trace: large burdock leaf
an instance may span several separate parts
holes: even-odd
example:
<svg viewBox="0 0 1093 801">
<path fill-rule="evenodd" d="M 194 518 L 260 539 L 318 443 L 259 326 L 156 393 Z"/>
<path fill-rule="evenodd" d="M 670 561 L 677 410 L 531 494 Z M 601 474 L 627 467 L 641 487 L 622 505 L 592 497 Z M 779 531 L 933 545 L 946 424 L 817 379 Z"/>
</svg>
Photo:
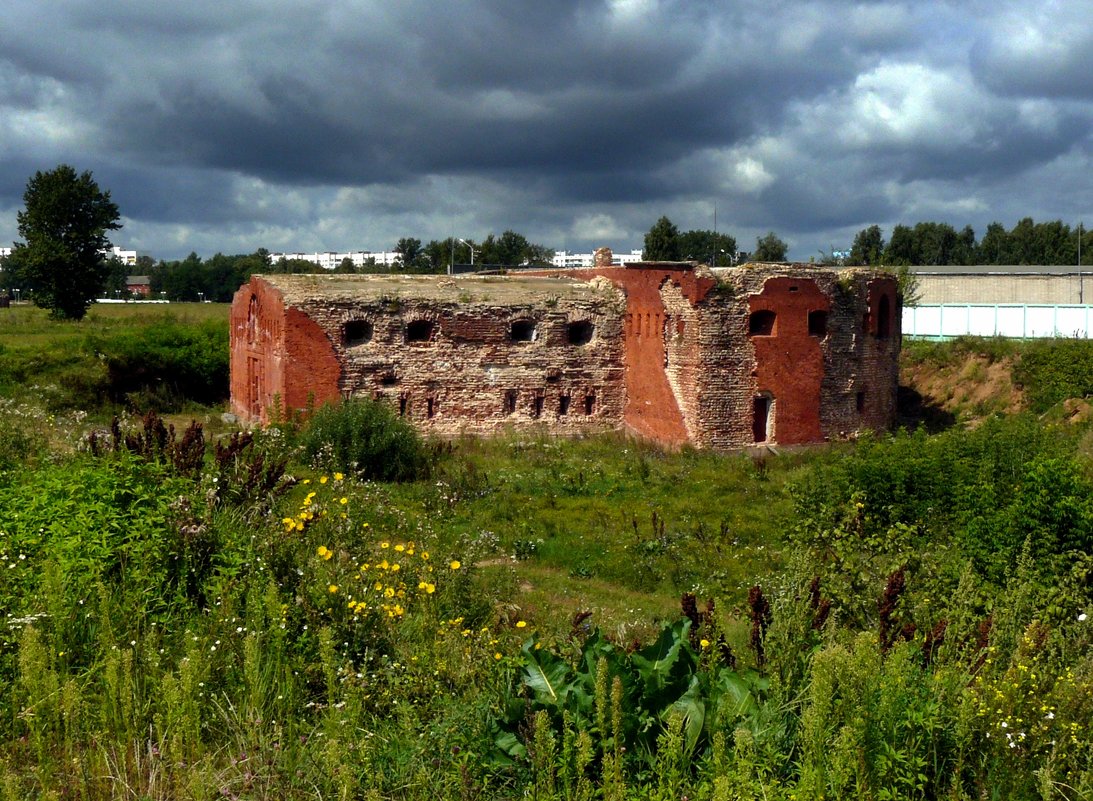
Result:
<svg viewBox="0 0 1093 801">
<path fill-rule="evenodd" d="M 535 648 L 536 642 L 534 638 L 524 644 L 522 651 L 525 658 L 523 682 L 532 690 L 536 702 L 545 708 L 559 710 L 563 709 L 570 690 L 570 671 L 565 661 L 548 650 Z"/>
</svg>

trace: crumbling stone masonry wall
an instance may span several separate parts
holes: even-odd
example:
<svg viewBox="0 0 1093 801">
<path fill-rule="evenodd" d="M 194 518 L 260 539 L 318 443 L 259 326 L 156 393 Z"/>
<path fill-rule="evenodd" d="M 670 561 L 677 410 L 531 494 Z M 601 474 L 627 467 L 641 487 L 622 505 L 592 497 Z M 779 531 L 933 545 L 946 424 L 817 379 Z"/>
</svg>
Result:
<svg viewBox="0 0 1093 801">
<path fill-rule="evenodd" d="M 624 428 L 665 444 L 726 448 L 762 443 L 796 444 L 843 438 L 861 430 L 888 428 L 894 419 L 898 370 L 900 308 L 896 281 L 885 273 L 782 264 L 711 270 L 688 263 L 652 263 L 612 267 L 607 253 L 595 268 L 505 276 L 256 276 L 237 293 L 232 313 L 232 395 L 234 410 L 247 419 L 268 420 L 276 402 L 289 410 L 353 395 L 384 398 L 424 428 L 445 435 L 540 427 L 566 435 L 599 428 Z"/>
<path fill-rule="evenodd" d="M 518 429 L 544 425 L 568 433 L 616 427 L 624 404 L 622 316 L 624 297 L 608 283 L 593 284 L 556 278 L 529 281 L 506 278 L 410 276 L 256 276 L 238 292 L 233 305 L 233 407 L 249 419 L 269 420 L 271 395 L 278 394 L 292 410 L 307 408 L 311 391 L 314 403 L 361 396 L 387 400 L 407 417 L 438 434 L 491 433 L 505 427 Z M 308 319 L 314 327 L 304 361 L 316 361 L 315 383 L 277 369 L 299 341 L 280 348 L 271 342 L 271 367 L 250 361 L 246 332 L 251 328 L 275 328 L 277 323 L 261 321 L 254 327 L 249 321 L 250 311 L 283 308 L 285 317 Z M 266 390 L 257 406 L 249 402 L 248 387 L 255 381 Z M 253 298 L 274 294 L 281 302 L 254 305 Z"/>
</svg>

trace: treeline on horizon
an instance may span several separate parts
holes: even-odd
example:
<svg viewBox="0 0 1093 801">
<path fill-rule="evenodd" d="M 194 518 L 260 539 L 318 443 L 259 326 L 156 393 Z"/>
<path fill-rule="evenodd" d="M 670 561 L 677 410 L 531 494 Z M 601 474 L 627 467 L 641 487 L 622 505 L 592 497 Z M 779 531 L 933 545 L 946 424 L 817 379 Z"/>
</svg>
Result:
<svg viewBox="0 0 1093 801">
<path fill-rule="evenodd" d="M 959 233 L 951 224 L 935 222 L 920 222 L 913 226 L 895 225 L 887 242 L 879 225 L 874 225 L 859 231 L 845 260 L 846 265 L 891 266 L 933 266 L 1022 265 L 1035 266 L 1079 264 L 1079 252 L 1086 254 L 1093 250 L 1093 235 L 1083 226 L 1074 229 L 1059 220 L 1038 223 L 1026 216 L 1008 231 L 1001 223 L 992 221 L 979 241 L 972 226 L 965 226 Z M 824 254 L 828 262 L 834 254 Z"/>
<path fill-rule="evenodd" d="M 858 231 L 848 255 L 840 259 L 834 252 L 820 254 L 819 262 L 874 266 L 1078 265 L 1079 261 L 1079 230 L 1058 220 L 1038 223 L 1027 216 L 1008 230 L 999 222 L 991 223 L 980 240 L 970 225 L 958 231 L 949 223 L 929 222 L 895 226 L 887 240 L 879 224 Z M 176 301 L 199 301 L 230 302 L 236 290 L 254 274 L 298 274 L 327 272 L 316 263 L 301 259 L 272 259 L 269 250 L 261 248 L 250 254 L 227 255 L 219 253 L 204 260 L 194 252 L 180 260 L 156 260 L 144 254 L 134 267 L 116 263 L 107 282 L 106 296 L 124 296 L 128 274 L 149 275 L 153 297 Z M 392 266 L 377 265 L 373 260 L 359 267 L 346 258 L 334 269 L 334 273 L 444 273 L 450 264 L 470 264 L 473 246 L 475 265 L 498 267 L 551 264 L 553 249 L 533 243 L 519 233 L 510 230 L 475 243 L 451 238 L 426 242 L 411 237 L 400 239 L 393 250 L 400 254 L 400 262 Z M 736 239 L 727 234 L 702 231 L 678 232 L 680 257 L 709 260 L 705 253 L 717 253 L 717 264 L 729 264 L 736 255 Z M 1081 254 L 1093 253 L 1093 233 L 1081 227 Z M 759 258 L 762 240 L 751 258 Z M 766 238 L 780 243 L 771 233 Z"/>
</svg>

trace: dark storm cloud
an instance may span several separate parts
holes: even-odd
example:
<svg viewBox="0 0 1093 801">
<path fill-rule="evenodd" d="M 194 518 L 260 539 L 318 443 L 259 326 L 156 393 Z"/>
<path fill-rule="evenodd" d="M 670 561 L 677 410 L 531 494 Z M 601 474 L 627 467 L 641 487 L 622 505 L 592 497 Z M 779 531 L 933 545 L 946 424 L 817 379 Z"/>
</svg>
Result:
<svg viewBox="0 0 1093 801">
<path fill-rule="evenodd" d="M 162 255 L 188 251 L 191 240 L 225 250 L 261 245 L 307 248 L 389 248 L 397 236 L 479 236 L 511 226 L 553 246 L 588 247 L 604 236 L 626 238 L 615 246 L 639 245 L 641 233 L 663 212 L 691 227 L 714 201 L 746 237 L 773 227 L 798 242 L 840 235 L 859 223 L 898 221 L 919 209 L 987 209 L 1012 181 L 1067 158 L 1089 166 L 1091 14 L 1064 16 L 1053 6 L 1030 10 L 1025 5 L 861 2 L 684 2 L 680 0 L 581 0 L 382 4 L 368 0 L 190 2 L 161 8 L 140 0 L 9 1 L 0 35 L 0 209 L 17 206 L 28 173 L 66 160 L 107 182 L 128 220 L 126 233 Z M 1028 187 L 1025 214 L 1049 208 L 1046 189 Z"/>
</svg>

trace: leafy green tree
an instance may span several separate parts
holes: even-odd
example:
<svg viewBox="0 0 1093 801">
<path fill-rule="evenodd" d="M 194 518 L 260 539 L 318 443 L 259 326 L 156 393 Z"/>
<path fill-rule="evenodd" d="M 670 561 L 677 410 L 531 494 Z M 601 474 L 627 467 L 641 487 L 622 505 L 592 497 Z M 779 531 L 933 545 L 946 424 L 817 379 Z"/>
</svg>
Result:
<svg viewBox="0 0 1093 801">
<path fill-rule="evenodd" d="M 399 239 L 394 249 L 400 256 L 400 260 L 404 269 L 411 269 L 418 266 L 419 257 L 422 255 L 421 240 L 416 238 L 409 237 Z"/>
<path fill-rule="evenodd" d="M 24 210 L 17 214 L 19 235 L 26 241 L 15 243 L 10 260 L 18 280 L 32 293 L 35 304 L 48 310 L 55 319 L 82 319 L 96 296 L 104 290 L 111 269 L 102 252 L 111 245 L 106 232 L 120 229 L 118 206 L 111 201 L 109 191 L 102 191 L 88 170 L 79 175 L 70 165 L 62 164 L 47 172 L 38 171 L 28 182 L 24 195 Z"/>
<path fill-rule="evenodd" d="M 680 235 L 678 229 L 666 216 L 662 216 L 651 228 L 646 234 L 644 238 L 643 259 L 647 261 L 678 261 L 682 257 Z"/>
<path fill-rule="evenodd" d="M 1003 264 L 1009 250 L 1008 233 L 1002 224 L 997 222 L 992 222 L 987 228 L 977 248 L 977 263 L 984 265 L 998 265 Z"/>
<path fill-rule="evenodd" d="M 336 274 L 352 274 L 356 272 L 356 269 L 354 264 L 352 258 L 347 256 L 340 261 L 333 271 Z"/>
<path fill-rule="evenodd" d="M 885 248 L 885 242 L 879 225 L 873 225 L 858 232 L 853 241 L 850 252 L 849 264 L 861 266 L 875 266 L 881 264 Z"/>
<path fill-rule="evenodd" d="M 916 264 L 918 258 L 914 235 L 910 227 L 901 224 L 894 227 L 889 241 L 885 251 L 883 260 L 885 264 L 895 266 Z"/>
<path fill-rule="evenodd" d="M 759 262 L 782 262 L 786 260 L 786 256 L 788 249 L 788 245 L 782 240 L 772 230 L 766 235 L 756 240 L 756 249 L 752 256 L 753 260 Z"/>
<path fill-rule="evenodd" d="M 681 234 L 679 238 L 682 259 L 699 261 L 714 266 L 727 266 L 732 264 L 737 251 L 735 238 L 727 234 L 715 232 L 708 230 L 690 230 Z"/>
</svg>

